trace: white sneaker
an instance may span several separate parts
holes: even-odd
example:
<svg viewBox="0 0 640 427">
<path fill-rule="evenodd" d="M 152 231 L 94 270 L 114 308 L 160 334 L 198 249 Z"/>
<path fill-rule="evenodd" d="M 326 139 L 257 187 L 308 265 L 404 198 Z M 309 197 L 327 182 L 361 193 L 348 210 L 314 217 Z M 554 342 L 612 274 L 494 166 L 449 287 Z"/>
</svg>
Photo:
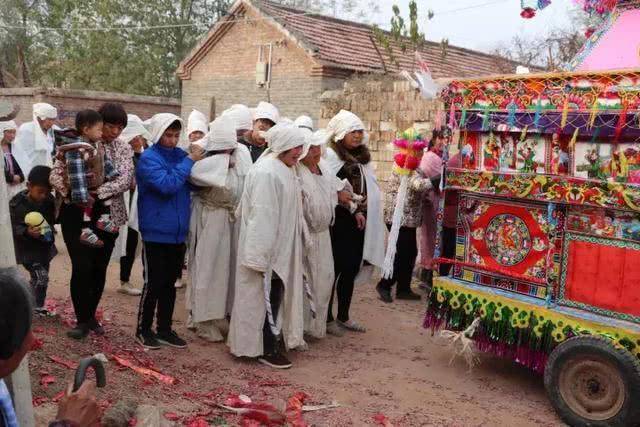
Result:
<svg viewBox="0 0 640 427">
<path fill-rule="evenodd" d="M 142 291 L 134 286 L 128 282 L 121 282 L 121 285 L 118 291 L 120 293 L 132 296 L 140 296 L 142 293 Z"/>
</svg>

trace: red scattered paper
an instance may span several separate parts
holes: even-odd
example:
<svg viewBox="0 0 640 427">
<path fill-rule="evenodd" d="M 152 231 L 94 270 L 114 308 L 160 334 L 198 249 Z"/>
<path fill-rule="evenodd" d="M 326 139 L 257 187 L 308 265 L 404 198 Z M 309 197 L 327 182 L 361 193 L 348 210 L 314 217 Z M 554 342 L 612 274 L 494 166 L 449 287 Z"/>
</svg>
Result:
<svg viewBox="0 0 640 427">
<path fill-rule="evenodd" d="M 69 369 L 74 370 L 78 369 L 78 362 L 68 360 L 55 356 L 49 356 L 50 360 Z"/>
<path fill-rule="evenodd" d="M 303 406 L 304 402 L 308 397 L 307 393 L 301 392 L 297 392 L 288 399 L 285 414 L 287 424 L 293 427 L 308 427 L 308 424 L 304 421 L 302 411 Z"/>
<path fill-rule="evenodd" d="M 204 418 L 200 417 L 197 417 L 186 421 L 185 424 L 188 427 L 207 427 L 211 426 L 209 424 Z"/>
<path fill-rule="evenodd" d="M 61 391 L 52 398 L 52 402 L 56 403 L 60 401 L 65 395 L 66 394 L 65 391 Z"/>
<path fill-rule="evenodd" d="M 178 421 L 180 418 L 176 413 L 172 412 L 168 412 L 164 413 L 164 418 L 170 421 Z"/>
<path fill-rule="evenodd" d="M 56 382 L 56 378 L 54 376 L 50 375 L 46 374 L 48 375 L 42 375 L 40 380 L 40 384 L 42 385 L 44 389 L 47 389 L 48 385 L 52 384 Z"/>
<path fill-rule="evenodd" d="M 36 407 L 48 402 L 49 400 L 48 398 L 43 396 L 44 397 L 39 397 L 33 398 L 32 402 L 34 407 Z"/>
<path fill-rule="evenodd" d="M 284 415 L 272 405 L 264 403 L 246 402 L 241 399 L 238 395 L 230 395 L 225 401 L 224 405 L 232 408 L 237 409 L 237 413 L 243 417 L 243 419 L 248 419 L 262 423 L 256 425 L 276 426 L 280 426 L 285 424 L 286 419 Z"/>
<path fill-rule="evenodd" d="M 374 416 L 373 419 L 376 423 L 385 427 L 394 427 L 392 423 L 390 421 L 385 415 L 380 413 Z"/>
<path fill-rule="evenodd" d="M 152 377 L 161 382 L 169 385 L 173 385 L 177 382 L 175 378 L 161 373 L 151 369 L 138 366 L 135 365 L 128 360 L 117 356 L 113 355 L 113 359 L 120 365 L 128 368 L 142 375 L 148 376 Z"/>
<path fill-rule="evenodd" d="M 44 341 L 40 338 L 36 337 L 35 336 L 31 346 L 30 351 L 37 351 L 41 349 L 44 345 Z"/>
<path fill-rule="evenodd" d="M 129 420 L 128 427 L 136 427 L 138 423 L 137 418 L 134 417 Z"/>
</svg>

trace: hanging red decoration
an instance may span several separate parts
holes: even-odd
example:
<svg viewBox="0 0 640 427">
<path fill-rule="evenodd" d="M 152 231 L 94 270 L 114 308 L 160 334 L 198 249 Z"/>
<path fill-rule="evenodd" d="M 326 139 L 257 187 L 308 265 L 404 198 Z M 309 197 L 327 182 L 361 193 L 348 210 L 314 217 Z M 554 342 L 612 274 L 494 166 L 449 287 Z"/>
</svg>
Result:
<svg viewBox="0 0 640 427">
<path fill-rule="evenodd" d="M 590 27 L 588 28 L 587 28 L 584 34 L 585 38 L 589 39 L 594 33 L 595 31 L 595 29 L 591 27 Z"/>
<path fill-rule="evenodd" d="M 535 9 L 528 7 L 522 10 L 520 16 L 525 19 L 530 19 L 536 16 L 536 12 Z"/>
</svg>

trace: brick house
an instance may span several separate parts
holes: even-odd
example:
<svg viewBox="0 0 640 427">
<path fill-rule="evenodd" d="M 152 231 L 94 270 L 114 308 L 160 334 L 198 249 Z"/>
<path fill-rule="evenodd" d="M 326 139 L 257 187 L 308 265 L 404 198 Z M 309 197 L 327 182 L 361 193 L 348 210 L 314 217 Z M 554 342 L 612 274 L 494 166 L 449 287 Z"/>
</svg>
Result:
<svg viewBox="0 0 640 427">
<path fill-rule="evenodd" d="M 193 107 L 213 116 L 234 103 L 254 105 L 263 100 L 268 100 L 280 107 L 283 114 L 292 118 L 304 113 L 317 119 L 321 110 L 320 100 L 322 92 L 341 88 L 345 80 L 355 75 L 368 74 L 393 74 L 401 70 L 414 69 L 415 56 L 412 51 L 403 52 L 400 46 L 392 44 L 392 56 L 376 39 L 373 27 L 366 25 L 310 13 L 262 0 L 238 0 L 231 7 L 227 15 L 219 20 L 202 40 L 180 64 L 177 73 L 182 82 L 182 115 L 186 117 Z M 422 58 L 427 61 L 435 77 L 466 77 L 510 72 L 514 72 L 517 64 L 493 55 L 449 45 L 444 54 L 440 43 L 427 42 L 421 49 Z"/>
</svg>

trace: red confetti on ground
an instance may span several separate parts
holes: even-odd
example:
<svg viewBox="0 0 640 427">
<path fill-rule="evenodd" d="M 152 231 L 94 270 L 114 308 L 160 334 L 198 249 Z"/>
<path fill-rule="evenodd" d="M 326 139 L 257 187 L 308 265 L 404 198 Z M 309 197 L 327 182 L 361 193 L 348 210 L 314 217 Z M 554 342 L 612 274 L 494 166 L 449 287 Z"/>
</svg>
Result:
<svg viewBox="0 0 640 427">
<path fill-rule="evenodd" d="M 304 402 L 308 397 L 307 393 L 301 392 L 297 392 L 288 399 L 285 414 L 287 424 L 293 427 L 308 427 L 308 424 L 304 421 L 303 417 L 302 410 Z"/>
<path fill-rule="evenodd" d="M 120 365 L 124 367 L 128 368 L 142 375 L 149 376 L 154 378 L 163 383 L 170 385 L 174 385 L 177 381 L 174 377 L 169 376 L 148 368 L 144 368 L 139 366 L 134 365 L 133 363 L 126 359 L 113 355 L 113 359 Z"/>
<path fill-rule="evenodd" d="M 136 427 L 138 423 L 137 418 L 134 417 L 129 420 L 128 427 Z"/>
<path fill-rule="evenodd" d="M 58 364 L 72 370 L 76 370 L 78 367 L 78 362 L 68 360 L 55 356 L 51 356 L 50 354 L 49 359 Z"/>
<path fill-rule="evenodd" d="M 49 400 L 48 398 L 43 396 L 44 397 L 37 397 L 32 400 L 33 406 L 36 407 L 37 407 L 45 403 L 49 402 Z"/>
<path fill-rule="evenodd" d="M 277 426 L 284 425 L 286 420 L 284 415 L 272 405 L 264 403 L 245 402 L 237 395 L 230 395 L 225 401 L 224 405 L 235 409 L 237 414 L 241 415 L 243 419 L 247 419 L 259 422 L 260 423 L 255 425 Z"/>
<path fill-rule="evenodd" d="M 380 425 L 381 425 L 385 427 L 394 427 L 392 423 L 390 421 L 384 414 L 378 414 L 373 417 L 374 421 Z"/>
<path fill-rule="evenodd" d="M 186 421 L 184 425 L 188 427 L 207 427 L 211 426 L 209 424 L 204 418 L 200 417 L 195 417 L 197 418 L 191 419 Z"/>
<path fill-rule="evenodd" d="M 31 351 L 36 351 L 41 350 L 44 345 L 44 341 L 40 338 L 36 337 L 35 336 L 31 346 Z"/>
<path fill-rule="evenodd" d="M 65 391 L 61 391 L 52 398 L 52 402 L 56 403 L 60 401 L 65 395 L 66 394 Z"/>
<path fill-rule="evenodd" d="M 48 374 L 42 373 L 41 374 L 40 384 L 43 386 L 43 389 L 47 389 L 48 385 L 52 384 L 56 382 L 56 378 L 53 376 Z"/>
<path fill-rule="evenodd" d="M 167 412 L 163 414 L 164 418 L 170 421 L 178 421 L 180 418 L 176 413 L 172 412 Z"/>
</svg>

